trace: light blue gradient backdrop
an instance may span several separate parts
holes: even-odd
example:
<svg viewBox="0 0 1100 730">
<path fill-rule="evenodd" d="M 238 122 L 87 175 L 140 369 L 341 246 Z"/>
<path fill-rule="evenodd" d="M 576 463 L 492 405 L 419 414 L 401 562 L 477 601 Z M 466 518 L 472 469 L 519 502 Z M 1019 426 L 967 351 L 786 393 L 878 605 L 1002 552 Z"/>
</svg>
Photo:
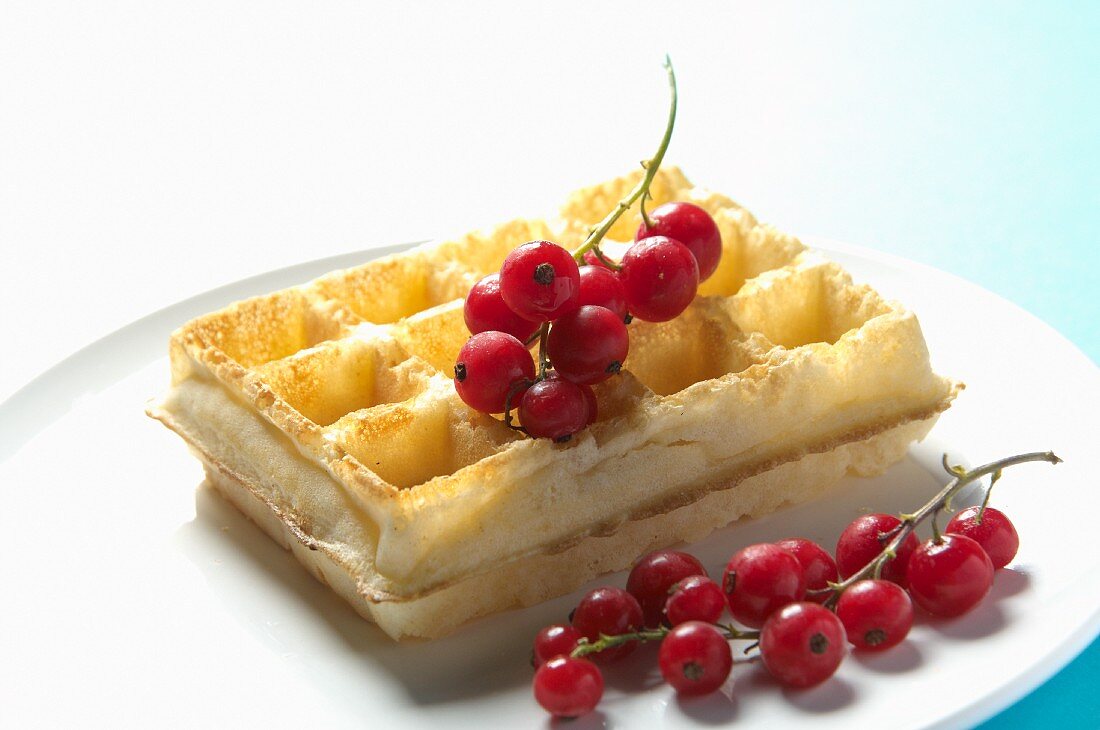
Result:
<svg viewBox="0 0 1100 730">
<path fill-rule="evenodd" d="M 806 121 L 775 124 L 776 133 L 802 136 L 790 143 L 790 168 L 812 169 L 792 185 L 752 191 L 751 205 L 789 230 L 815 233 L 871 246 L 956 273 L 1009 299 L 1055 327 L 1095 361 L 1100 360 L 1100 273 L 1100 3 L 1053 4 L 875 7 L 855 14 L 850 7 L 841 14 L 852 24 L 838 39 L 835 55 L 823 58 L 816 72 L 827 90 L 820 99 L 820 147 L 808 138 Z M 983 725 L 983 730 L 1043 727 L 1095 728 L 1100 725 L 1100 643 L 1095 642 L 1077 660 L 1029 696 Z M 795 34 L 841 27 L 834 8 L 802 8 L 801 17 L 786 28 Z M 1001 351 L 981 354 L 1012 366 L 1012 351 L 1029 343 L 1007 341 Z"/>
<path fill-rule="evenodd" d="M 831 91 L 821 102 L 823 148 L 798 163 L 836 171 L 820 193 L 785 201 L 776 189 L 777 201 L 753 200 L 753 205 L 771 207 L 789 231 L 812 231 L 873 246 L 956 273 L 1010 299 L 1058 329 L 1096 361 L 1100 355 L 1097 318 L 1100 217 L 1100 3 L 1051 5 L 977 5 L 934 10 L 924 5 L 889 11 L 878 9 L 851 19 L 861 29 L 846 33 L 834 59 L 823 59 L 819 74 L 860 72 L 854 83 L 825 82 Z M 821 28 L 834 27 L 837 20 L 821 17 Z M 791 145 L 804 155 L 809 144 Z M 1010 356 L 1013 342 L 999 356 Z"/>
<path fill-rule="evenodd" d="M 670 156 L 698 179 L 733 194 L 760 217 L 790 231 L 856 243 L 935 266 L 977 283 L 1015 303 L 1054 327 L 1095 361 L 1100 361 L 1100 254 L 1100 2 L 1063 3 L 777 4 L 761 7 L 739 4 L 713 12 L 704 39 L 671 46 L 681 77 L 682 117 Z M 1100 642 L 1094 642 L 1078 659 L 1030 695 L 983 725 L 983 730 L 1043 727 L 1100 728 Z M 733 113 L 721 116 L 733 129 L 697 113 L 700 97 L 715 94 L 714 79 L 691 68 L 709 62 L 727 64 Z M 1029 344 L 1015 340 L 996 352 L 974 353 L 1012 367 L 1012 352 Z M 654 32 L 654 46 L 669 36 Z"/>
</svg>

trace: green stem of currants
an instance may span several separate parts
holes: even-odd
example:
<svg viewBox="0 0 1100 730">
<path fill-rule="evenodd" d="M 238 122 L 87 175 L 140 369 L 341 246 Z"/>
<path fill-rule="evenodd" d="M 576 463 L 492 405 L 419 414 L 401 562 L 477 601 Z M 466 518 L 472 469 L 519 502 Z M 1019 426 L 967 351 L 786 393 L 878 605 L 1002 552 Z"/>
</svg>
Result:
<svg viewBox="0 0 1100 730">
<path fill-rule="evenodd" d="M 545 379 L 546 372 L 550 365 L 546 350 L 546 343 L 549 330 L 549 322 L 544 322 L 536 334 L 539 339 L 538 368 L 538 373 L 536 381 Z"/>
<path fill-rule="evenodd" d="M 670 58 L 666 55 L 663 65 L 667 72 L 671 98 L 668 118 L 665 131 L 655 155 L 643 164 L 645 175 L 626 198 L 622 199 L 612 211 L 591 231 L 586 239 L 574 253 L 574 259 L 582 265 L 584 253 L 593 249 L 602 262 L 608 263 L 598 248 L 599 244 L 616 221 L 643 195 L 648 195 L 649 189 L 662 162 L 673 132 L 677 108 L 677 88 L 675 75 Z"/>
<path fill-rule="evenodd" d="M 955 477 L 934 497 L 915 513 L 898 515 L 902 523 L 888 534 L 889 542 L 879 555 L 857 572 L 841 582 L 832 584 L 827 588 L 811 591 L 807 595 L 814 596 L 830 594 L 824 605 L 828 608 L 833 608 L 843 591 L 858 581 L 871 577 L 878 577 L 886 561 L 896 556 L 896 551 L 920 523 L 930 516 L 933 516 L 933 530 L 937 540 L 940 534 L 934 518 L 945 508 L 950 509 L 950 501 L 962 487 L 987 475 L 994 475 L 996 480 L 1004 468 L 1026 462 L 1043 461 L 1055 464 L 1063 461 L 1051 451 L 1026 453 L 1004 458 L 972 469 L 968 471 L 959 466 L 949 466 L 946 453 L 943 458 L 943 467 Z"/>
<path fill-rule="evenodd" d="M 659 627 L 659 628 L 614 635 L 601 634 L 599 640 L 590 643 L 587 638 L 581 638 L 572 652 L 571 657 L 578 658 L 634 641 L 646 642 L 651 641 L 661 641 L 671 632 L 671 628 Z M 757 641 L 760 635 L 760 631 L 739 629 L 732 624 L 710 624 L 720 631 L 726 640 L 740 640 Z"/>
<path fill-rule="evenodd" d="M 622 266 L 605 256 L 602 251 L 598 246 L 594 246 L 591 250 L 597 259 L 605 266 L 613 271 L 617 271 L 621 270 Z"/>
<path fill-rule="evenodd" d="M 522 426 L 514 425 L 511 411 L 513 407 L 512 401 L 518 391 L 531 385 L 537 382 L 524 379 L 513 383 L 508 392 L 505 399 L 504 424 L 512 430 L 527 433 L 527 430 Z M 539 332 L 543 332 L 540 328 Z"/>
<path fill-rule="evenodd" d="M 618 264 L 605 257 L 598 247 L 599 243 L 622 214 L 641 197 L 648 196 L 650 187 L 663 159 L 670 141 L 675 121 L 677 105 L 677 89 L 675 75 L 670 58 L 666 55 L 664 62 L 669 81 L 671 97 L 669 113 L 665 131 L 657 151 L 651 159 L 642 163 L 646 172 L 643 178 L 627 197 L 620 201 L 601 223 L 592 229 L 582 245 L 572 254 L 579 265 L 584 263 L 584 253 L 591 250 L 602 263 L 614 271 L 621 268 Z M 537 340 L 539 345 L 537 381 L 545 379 L 550 364 L 546 354 L 546 341 L 549 329 L 549 322 L 545 322 L 525 343 L 529 347 Z M 523 427 L 514 425 L 511 413 L 511 399 L 514 394 L 510 392 L 506 401 L 504 420 L 505 424 L 514 430 L 524 431 Z"/>
</svg>

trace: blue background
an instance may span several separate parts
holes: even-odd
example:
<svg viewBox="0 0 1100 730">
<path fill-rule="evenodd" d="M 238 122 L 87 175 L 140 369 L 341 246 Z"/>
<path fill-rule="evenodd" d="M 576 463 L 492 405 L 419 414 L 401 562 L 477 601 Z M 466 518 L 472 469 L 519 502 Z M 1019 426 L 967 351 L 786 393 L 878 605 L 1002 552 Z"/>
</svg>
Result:
<svg viewBox="0 0 1100 730">
<path fill-rule="evenodd" d="M 1100 329 L 1097 325 L 1100 227 L 1100 3 L 1072 4 L 973 6 L 932 11 L 928 7 L 876 12 L 878 19 L 847 37 L 872 66 L 848 98 L 835 99 L 857 121 L 846 130 L 825 132 L 830 148 L 825 163 L 837 165 L 836 187 L 819 198 L 774 205 L 788 230 L 819 232 L 841 240 L 862 243 L 960 275 L 1013 301 L 1060 331 L 1096 362 L 1100 356 Z M 985 730 L 1042 727 L 1094 728 L 1100 726 L 1100 642 L 1095 642 L 1076 660 L 1033 693 L 981 726 Z M 1008 358 L 1018 342 L 988 356 Z"/>
<path fill-rule="evenodd" d="M 731 193 L 759 217 L 796 234 L 816 234 L 885 251 L 959 275 L 1012 301 L 1058 330 L 1094 361 L 1100 361 L 1100 84 L 1100 3 L 928 3 L 905 5 L 886 3 L 770 5 L 764 10 L 739 4 L 708 20 L 715 28 L 708 43 L 673 43 L 673 55 L 681 72 L 681 118 L 670 154 L 694 178 Z M 1095 641 L 1076 660 L 1031 694 L 982 725 L 983 730 L 1042 727 L 1100 728 L 1100 641 Z M 689 66 L 725 62 L 737 109 L 727 117 L 732 128 L 698 114 L 699 97 L 714 93 L 713 81 Z M 988 357 L 1008 359 L 1027 342 L 1009 342 Z M 688 34 L 688 19 L 676 31 Z"/>
<path fill-rule="evenodd" d="M 893 10 L 890 21 L 864 27 L 862 56 L 875 65 L 852 98 L 835 101 L 848 106 L 857 123 L 845 133 L 830 133 L 831 158 L 843 166 L 836 193 L 783 216 L 790 230 L 815 230 L 845 241 L 872 243 L 878 248 L 958 274 L 1012 300 L 1061 332 L 1095 361 L 1100 357 L 1100 329 L 1097 325 L 1100 273 L 1100 3 L 976 6 L 933 12 L 927 9 Z M 985 730 L 1043 727 L 1095 728 L 1100 725 L 1100 642 L 1094 642 L 1080 657 L 1033 693 L 981 726 Z M 1005 350 L 989 356 L 1010 358 L 1012 349 L 1027 343 L 1005 343 Z"/>
</svg>

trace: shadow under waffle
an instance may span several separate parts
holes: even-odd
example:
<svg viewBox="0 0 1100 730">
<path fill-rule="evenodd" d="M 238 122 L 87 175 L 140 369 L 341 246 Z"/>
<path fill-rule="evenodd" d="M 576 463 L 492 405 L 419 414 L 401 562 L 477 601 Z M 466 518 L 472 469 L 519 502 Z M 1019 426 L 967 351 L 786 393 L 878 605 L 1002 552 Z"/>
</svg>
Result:
<svg viewBox="0 0 1100 730">
<path fill-rule="evenodd" d="M 234 618 L 284 660 L 300 663 L 304 677 L 346 698 L 357 687 L 390 683 L 416 706 L 434 706 L 502 693 L 526 692 L 532 675 L 529 663 L 531 642 L 539 627 L 564 621 L 582 594 L 598 585 L 625 586 L 625 572 L 595 580 L 576 592 L 526 609 L 510 611 L 473 622 L 449 637 L 433 641 L 392 641 L 306 572 L 291 556 L 204 483 L 196 492 L 196 518 L 179 529 L 176 544 L 203 573 L 211 590 Z M 819 499 L 754 520 L 738 522 L 687 548 L 700 558 L 712 576 L 718 575 L 731 554 L 746 545 L 794 536 L 813 538 L 831 550 L 840 531 L 855 516 L 870 511 L 910 511 L 924 502 L 947 481 L 938 461 L 943 452 L 932 443 L 914 446 L 908 457 L 877 478 L 847 478 Z M 610 698 L 645 668 L 627 665 L 609 670 L 608 691 Z"/>
</svg>

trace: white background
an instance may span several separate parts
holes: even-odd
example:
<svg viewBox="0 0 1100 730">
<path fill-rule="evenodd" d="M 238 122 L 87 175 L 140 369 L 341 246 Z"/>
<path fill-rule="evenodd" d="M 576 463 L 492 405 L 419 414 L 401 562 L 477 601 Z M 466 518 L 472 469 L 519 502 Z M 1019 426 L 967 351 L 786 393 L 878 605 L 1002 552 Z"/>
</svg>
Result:
<svg viewBox="0 0 1100 730">
<path fill-rule="evenodd" d="M 443 4 L 144 2 L 0 4 L 0 305 L 5 331 L 0 346 L 0 399 L 68 353 L 155 309 L 216 285 L 300 261 L 382 244 L 424 239 L 552 208 L 568 189 L 626 171 L 651 152 L 663 125 L 666 92 L 660 61 L 667 50 L 679 71 L 682 111 L 669 158 L 699 182 L 732 195 L 763 218 L 798 234 L 820 234 L 923 260 L 980 282 L 1044 317 L 1096 356 L 1093 298 L 1079 299 L 1096 285 L 1099 196 L 1096 5 L 1038 13 L 1036 6 L 924 4 L 917 7 L 708 4 Z"/>
</svg>

